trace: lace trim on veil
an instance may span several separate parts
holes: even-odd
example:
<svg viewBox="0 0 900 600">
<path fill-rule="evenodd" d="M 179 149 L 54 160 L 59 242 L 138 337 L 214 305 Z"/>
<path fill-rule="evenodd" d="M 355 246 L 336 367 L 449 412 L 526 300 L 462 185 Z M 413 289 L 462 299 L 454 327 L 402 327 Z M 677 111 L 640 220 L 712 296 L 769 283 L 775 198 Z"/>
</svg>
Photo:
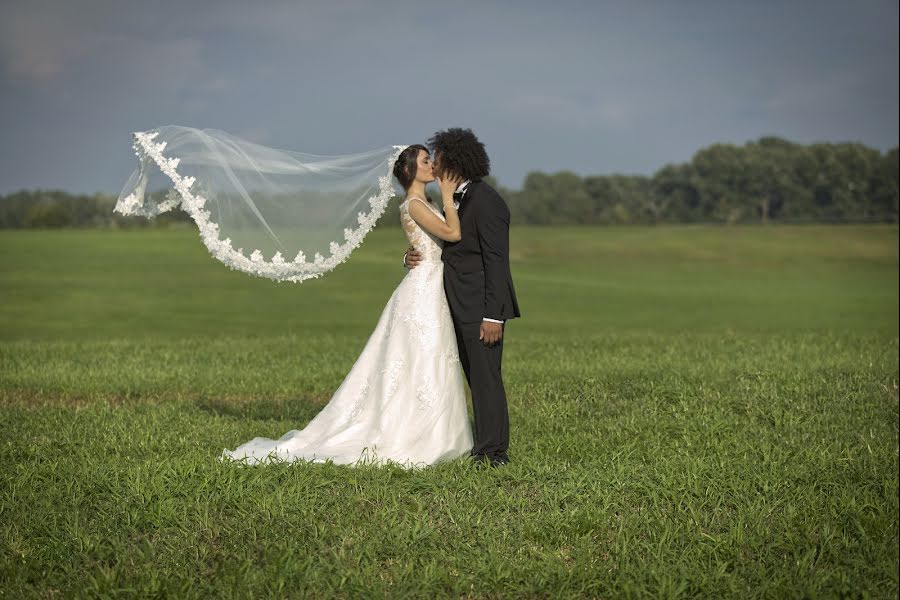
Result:
<svg viewBox="0 0 900 600">
<path fill-rule="evenodd" d="M 183 177 L 177 172 L 178 158 L 167 158 L 162 154 L 167 142 L 154 143 L 159 132 L 135 132 L 133 147 L 142 165 L 151 160 L 172 182 L 175 188 L 169 191 L 166 199 L 158 205 L 156 214 L 169 211 L 180 205 L 196 223 L 203 243 L 214 257 L 230 268 L 279 281 L 300 282 L 321 276 L 346 260 L 353 250 L 357 248 L 385 210 L 394 193 L 391 179 L 393 164 L 406 146 L 394 146 L 396 151 L 387 162 L 385 175 L 379 178 L 379 192 L 368 199 L 371 209 L 369 213 L 359 212 L 357 219 L 359 225 L 356 229 L 344 228 L 344 243 L 330 242 L 330 256 L 326 257 L 317 252 L 309 263 L 301 250 L 290 263 L 277 251 L 267 262 L 259 249 L 253 250 L 248 258 L 242 248 L 234 249 L 230 238 L 220 239 L 219 226 L 209 219 L 211 213 L 203 208 L 207 200 L 201 194 L 191 192 L 195 177 Z M 139 215 L 146 184 L 144 179 L 134 191 L 119 202 L 113 210 L 124 215 Z"/>
</svg>

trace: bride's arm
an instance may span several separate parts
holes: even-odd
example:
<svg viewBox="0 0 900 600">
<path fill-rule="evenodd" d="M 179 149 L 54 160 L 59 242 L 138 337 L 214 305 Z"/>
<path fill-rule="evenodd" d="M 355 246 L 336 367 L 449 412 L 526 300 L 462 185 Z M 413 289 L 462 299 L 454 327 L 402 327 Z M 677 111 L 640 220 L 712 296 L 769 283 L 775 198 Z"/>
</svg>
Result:
<svg viewBox="0 0 900 600">
<path fill-rule="evenodd" d="M 414 198 L 409 204 L 409 213 L 416 223 L 426 231 L 445 241 L 455 242 L 461 240 L 461 233 L 460 224 L 457 212 L 450 194 L 449 201 L 444 200 L 445 221 L 441 220 L 432 210 L 425 206 L 424 201 Z"/>
</svg>

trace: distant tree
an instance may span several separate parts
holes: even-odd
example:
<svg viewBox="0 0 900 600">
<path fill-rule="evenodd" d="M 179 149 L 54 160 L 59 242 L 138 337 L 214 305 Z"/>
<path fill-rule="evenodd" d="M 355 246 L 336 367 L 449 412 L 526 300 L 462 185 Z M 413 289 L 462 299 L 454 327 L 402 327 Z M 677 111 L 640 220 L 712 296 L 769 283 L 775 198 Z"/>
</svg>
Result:
<svg viewBox="0 0 900 600">
<path fill-rule="evenodd" d="M 23 221 L 24 226 L 30 228 L 58 228 L 67 227 L 71 225 L 73 221 L 72 215 L 67 206 L 61 203 L 45 202 L 30 205 L 25 214 Z"/>
<path fill-rule="evenodd" d="M 651 180 L 651 192 L 656 203 L 664 206 L 666 221 L 685 222 L 703 220 L 703 205 L 701 197 L 702 193 L 698 185 L 699 178 L 696 173 L 693 164 L 683 164 L 681 165 L 667 165 L 658 171 Z"/>
<path fill-rule="evenodd" d="M 708 222 L 848 221 L 852 220 L 898 222 L 898 148 L 883 153 L 858 143 L 800 145 L 772 135 L 742 145 L 714 144 L 698 151 L 688 163 L 665 165 L 651 177 L 615 174 L 582 177 L 569 171 L 553 173 L 529 172 L 519 190 L 501 187 L 492 177 L 485 178 L 507 201 L 515 224 L 617 224 L 621 223 Z M 182 210 L 174 210 L 151 220 L 114 214 L 115 197 L 103 194 L 75 195 L 57 190 L 21 190 L 0 198 L 0 228 L 47 227 L 165 227 L 175 223 L 193 225 L 192 219 Z M 399 225 L 399 198 L 393 199 L 377 224 L 382 227 Z M 440 205 L 439 191 L 432 185 L 428 193 Z"/>
<path fill-rule="evenodd" d="M 803 188 L 798 186 L 794 172 L 794 165 L 797 152 L 797 145 L 776 137 L 763 137 L 758 142 L 748 144 L 745 150 L 743 163 L 746 168 L 741 184 L 745 202 L 750 207 L 755 208 L 755 216 L 762 224 L 780 218 L 787 204 L 800 198 L 805 193 Z"/>
<path fill-rule="evenodd" d="M 898 161 L 898 148 L 894 147 L 877 160 L 872 171 L 868 188 L 869 207 L 873 218 L 878 220 L 896 222 L 898 221 L 898 201 L 900 201 L 900 185 L 898 185 L 898 172 L 900 172 L 900 161 Z"/>
</svg>

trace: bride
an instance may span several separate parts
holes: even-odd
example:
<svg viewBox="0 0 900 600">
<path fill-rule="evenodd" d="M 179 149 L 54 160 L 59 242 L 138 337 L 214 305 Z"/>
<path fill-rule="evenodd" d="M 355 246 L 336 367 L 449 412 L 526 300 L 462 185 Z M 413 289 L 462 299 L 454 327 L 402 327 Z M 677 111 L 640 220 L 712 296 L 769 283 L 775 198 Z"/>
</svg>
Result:
<svg viewBox="0 0 900 600">
<path fill-rule="evenodd" d="M 469 455 L 474 442 L 467 413 L 463 379 L 453 325 L 443 286 L 442 240 L 457 241 L 461 238 L 460 224 L 452 196 L 461 180 L 452 177 L 439 181 L 444 211 L 439 211 L 425 194 L 425 184 L 435 180 L 429 151 L 422 145 L 406 146 L 393 165 L 393 174 L 406 192 L 400 207 L 400 218 L 407 239 L 424 258 L 418 267 L 409 271 L 390 297 L 360 356 L 325 407 L 302 429 L 289 431 L 278 439 L 257 437 L 232 450 L 224 450 L 218 460 L 238 461 L 247 465 L 286 461 L 333 462 L 338 464 L 395 463 L 411 469 Z"/>
</svg>

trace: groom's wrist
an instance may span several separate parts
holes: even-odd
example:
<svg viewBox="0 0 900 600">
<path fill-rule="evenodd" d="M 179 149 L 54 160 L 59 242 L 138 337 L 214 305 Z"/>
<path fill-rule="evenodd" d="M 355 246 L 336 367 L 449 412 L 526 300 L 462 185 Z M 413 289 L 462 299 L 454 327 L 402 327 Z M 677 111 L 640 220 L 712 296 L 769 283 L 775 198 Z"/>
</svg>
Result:
<svg viewBox="0 0 900 600">
<path fill-rule="evenodd" d="M 503 324 L 504 322 L 503 320 L 499 320 L 486 317 L 483 317 L 483 321 L 484 321 Z"/>
</svg>

